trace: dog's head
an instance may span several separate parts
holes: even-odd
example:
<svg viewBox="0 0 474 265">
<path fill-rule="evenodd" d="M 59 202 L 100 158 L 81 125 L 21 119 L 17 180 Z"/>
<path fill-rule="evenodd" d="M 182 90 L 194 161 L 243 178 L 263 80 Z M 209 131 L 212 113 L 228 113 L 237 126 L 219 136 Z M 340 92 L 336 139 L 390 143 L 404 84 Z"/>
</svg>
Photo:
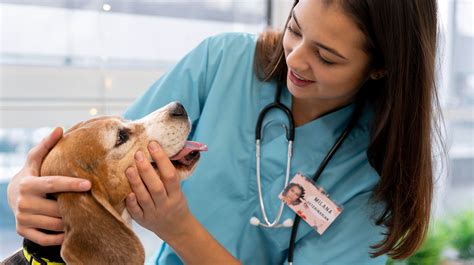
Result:
<svg viewBox="0 0 474 265">
<path fill-rule="evenodd" d="M 66 235 L 61 254 L 66 262 L 76 263 L 80 262 L 89 264 L 96 263 L 113 263 L 120 259 L 127 258 L 128 262 L 133 252 L 138 254 L 135 260 L 141 260 L 136 264 L 142 264 L 143 250 L 139 241 L 121 217 L 125 210 L 125 198 L 131 191 L 125 172 L 127 168 L 135 165 L 134 156 L 137 151 L 141 149 L 157 170 L 147 147 L 150 141 L 157 141 L 171 160 L 176 168 L 178 175 L 182 179 L 190 175 L 200 157 L 200 151 L 208 150 L 205 145 L 195 142 L 187 141 L 191 126 L 184 107 L 175 101 L 137 121 L 127 121 L 117 117 L 104 116 L 78 123 L 66 132 L 63 137 L 50 152 L 42 164 L 41 175 L 63 175 L 89 179 L 93 185 L 89 193 L 65 193 L 57 195 L 61 213 L 65 224 Z M 97 258 L 97 250 L 103 255 L 104 250 L 111 252 L 106 254 L 109 259 L 103 260 Z M 122 247 L 110 246 L 110 240 L 119 242 Z"/>
</svg>

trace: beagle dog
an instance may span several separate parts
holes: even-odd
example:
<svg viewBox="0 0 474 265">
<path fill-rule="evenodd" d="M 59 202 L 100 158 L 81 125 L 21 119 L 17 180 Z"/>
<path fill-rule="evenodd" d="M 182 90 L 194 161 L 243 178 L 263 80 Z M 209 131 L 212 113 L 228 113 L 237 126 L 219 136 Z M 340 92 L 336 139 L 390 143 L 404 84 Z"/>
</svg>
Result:
<svg viewBox="0 0 474 265">
<path fill-rule="evenodd" d="M 46 157 L 41 168 L 41 175 L 64 175 L 87 179 L 93 184 L 90 192 L 78 193 L 67 192 L 53 195 L 57 200 L 65 229 L 65 238 L 60 250 L 60 255 L 67 264 L 144 264 L 145 258 L 143 246 L 131 228 L 131 219 L 126 211 L 125 198 L 131 191 L 125 172 L 127 168 L 135 165 L 134 154 L 139 150 L 143 151 L 157 171 L 157 169 L 146 147 L 150 141 L 157 141 L 175 166 L 181 179 L 188 177 L 194 169 L 200 157 L 200 151 L 208 151 L 204 144 L 187 140 L 191 125 L 184 107 L 179 102 L 173 102 L 136 121 L 127 121 L 118 117 L 104 116 L 81 122 L 69 129 Z M 41 258 L 41 253 L 32 253 L 35 259 Z"/>
</svg>

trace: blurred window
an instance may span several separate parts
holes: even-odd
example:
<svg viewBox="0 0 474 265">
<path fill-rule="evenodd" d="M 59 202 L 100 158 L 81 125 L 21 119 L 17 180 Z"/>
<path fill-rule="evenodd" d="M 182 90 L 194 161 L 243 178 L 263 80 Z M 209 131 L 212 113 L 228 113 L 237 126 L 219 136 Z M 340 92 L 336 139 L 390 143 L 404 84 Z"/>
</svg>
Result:
<svg viewBox="0 0 474 265">
<path fill-rule="evenodd" d="M 133 1 L 113 0 L 104 1 L 90 0 L 73 1 L 69 0 L 42 1 L 26 0 L 0 0 L 1 22 L 2 26 L 0 51 L 2 64 L 27 65 L 123 67 L 162 67 L 174 62 L 207 36 L 221 32 L 236 31 L 259 32 L 265 24 L 265 0 L 234 0 L 162 1 L 137 0 Z"/>
<path fill-rule="evenodd" d="M 206 37 L 224 32 L 261 32 L 266 24 L 266 0 L 132 0 L 49 0 L 45 1 L 29 0 L 0 0 L 0 217 L 0 261 L 21 247 L 21 238 L 15 233 L 15 221 L 6 202 L 6 187 L 9 180 L 23 165 L 28 151 L 56 126 L 70 127 L 77 122 L 98 115 L 120 115 L 129 104 L 155 81 L 171 66 Z M 155 251 L 159 243 L 156 236 L 142 228 L 134 226 L 144 244 L 147 256 Z"/>
<path fill-rule="evenodd" d="M 449 152 L 448 179 L 445 192 L 445 204 L 443 209 L 448 212 L 454 212 L 464 209 L 471 209 L 474 201 L 474 16 L 474 1 L 466 0 L 449 0 L 451 16 L 445 28 L 448 34 L 447 45 L 444 52 L 447 56 L 447 65 L 441 75 L 446 77 L 446 87 L 441 88 L 445 91 L 446 98 L 442 98 L 445 103 L 445 113 Z"/>
</svg>

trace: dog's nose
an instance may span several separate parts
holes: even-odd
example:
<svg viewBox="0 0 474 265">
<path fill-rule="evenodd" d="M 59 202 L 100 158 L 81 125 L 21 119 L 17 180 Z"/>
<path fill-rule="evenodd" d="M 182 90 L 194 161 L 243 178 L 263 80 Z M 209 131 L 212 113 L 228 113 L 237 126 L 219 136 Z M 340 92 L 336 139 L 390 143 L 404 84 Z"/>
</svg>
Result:
<svg viewBox="0 0 474 265">
<path fill-rule="evenodd" d="M 182 117 L 187 118 L 187 114 L 185 109 L 183 105 L 181 103 L 177 102 L 175 102 L 171 107 L 170 111 L 170 115 L 173 117 Z"/>
</svg>

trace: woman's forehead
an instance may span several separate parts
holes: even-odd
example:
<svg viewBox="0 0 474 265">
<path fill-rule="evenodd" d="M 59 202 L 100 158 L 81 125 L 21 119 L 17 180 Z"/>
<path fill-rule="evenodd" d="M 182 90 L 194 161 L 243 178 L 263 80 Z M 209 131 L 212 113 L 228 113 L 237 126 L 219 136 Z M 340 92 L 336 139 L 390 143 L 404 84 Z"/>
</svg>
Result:
<svg viewBox="0 0 474 265">
<path fill-rule="evenodd" d="M 298 22 L 305 37 L 310 41 L 316 43 L 320 43 L 339 51 L 341 54 L 349 56 L 356 52 L 364 51 L 365 43 L 365 38 L 364 34 L 350 16 L 346 14 L 341 5 L 336 3 L 338 1 L 308 0 L 301 0 L 295 7 L 293 11 L 294 17 Z"/>
</svg>

